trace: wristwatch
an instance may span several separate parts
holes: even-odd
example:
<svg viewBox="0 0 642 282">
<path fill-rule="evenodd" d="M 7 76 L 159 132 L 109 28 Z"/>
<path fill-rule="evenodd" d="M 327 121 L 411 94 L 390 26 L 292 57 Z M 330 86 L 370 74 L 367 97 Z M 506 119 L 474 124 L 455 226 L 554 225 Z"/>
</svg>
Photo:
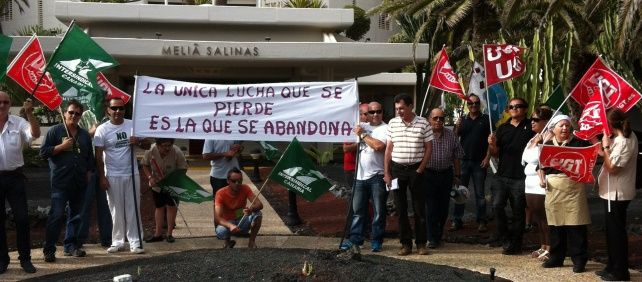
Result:
<svg viewBox="0 0 642 282">
<path fill-rule="evenodd" d="M 367 133 L 361 133 L 360 136 L 361 139 L 365 139 L 368 135 Z"/>
</svg>

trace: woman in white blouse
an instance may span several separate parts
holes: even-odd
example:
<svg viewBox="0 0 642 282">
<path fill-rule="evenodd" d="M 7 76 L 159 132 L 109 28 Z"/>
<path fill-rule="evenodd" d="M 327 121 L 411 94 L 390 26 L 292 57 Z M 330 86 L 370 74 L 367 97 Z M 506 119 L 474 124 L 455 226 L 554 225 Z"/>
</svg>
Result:
<svg viewBox="0 0 642 282">
<path fill-rule="evenodd" d="M 524 172 L 526 176 L 525 183 L 526 209 L 526 214 L 530 214 L 532 219 L 537 225 L 540 241 L 540 248 L 530 254 L 533 258 L 537 258 L 544 261 L 548 259 L 549 252 L 548 233 L 549 233 L 544 204 L 545 200 L 545 189 L 540 186 L 540 179 L 536 169 L 539 163 L 539 154 L 540 150 L 537 145 L 542 143 L 542 132 L 548 121 L 552 115 L 551 109 L 546 106 L 541 106 L 536 108 L 531 117 L 531 128 L 536 134 L 527 144 L 522 156 L 522 165 L 525 165 Z"/>
<path fill-rule="evenodd" d="M 607 117 L 608 123 L 613 135 L 612 139 L 605 135 L 602 140 L 602 149 L 600 154 L 604 156 L 604 162 L 598 179 L 599 187 L 599 194 L 604 206 L 608 260 L 605 268 L 595 273 L 606 281 L 613 281 L 630 280 L 630 275 L 628 269 L 628 238 L 626 228 L 627 207 L 636 194 L 635 187 L 638 147 L 637 137 L 631 130 L 629 122 L 624 112 L 618 109 L 608 111 Z"/>
</svg>

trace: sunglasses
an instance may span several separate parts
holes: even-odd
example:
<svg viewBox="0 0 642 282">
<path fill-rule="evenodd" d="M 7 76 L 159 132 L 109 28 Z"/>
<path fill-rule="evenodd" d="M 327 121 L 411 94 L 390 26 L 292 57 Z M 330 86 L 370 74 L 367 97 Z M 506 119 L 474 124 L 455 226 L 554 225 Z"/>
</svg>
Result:
<svg viewBox="0 0 642 282">
<path fill-rule="evenodd" d="M 524 104 L 513 104 L 515 105 L 510 105 L 509 104 L 508 109 L 512 110 L 516 110 L 521 108 L 525 108 L 528 107 Z"/>
<path fill-rule="evenodd" d="M 480 102 L 478 101 L 476 102 L 467 102 L 467 105 L 471 106 L 474 105 L 478 105 L 476 106 L 480 105 Z"/>
<path fill-rule="evenodd" d="M 371 115 L 378 114 L 382 114 L 383 111 L 381 109 L 379 110 L 373 110 L 367 112 Z"/>
<path fill-rule="evenodd" d="M 436 116 L 431 118 L 433 119 L 431 120 L 438 121 L 443 121 L 441 122 L 445 121 L 445 117 L 443 116 Z"/>
<path fill-rule="evenodd" d="M 5 104 L 6 105 L 10 104 L 10 101 L 0 101 L 0 104 Z"/>
<path fill-rule="evenodd" d="M 68 114 L 73 117 L 74 116 L 80 117 L 82 114 L 81 112 L 71 111 L 67 111 Z"/>
<path fill-rule="evenodd" d="M 240 184 L 242 184 L 242 179 L 232 180 L 233 179 L 229 179 L 227 180 L 231 183 Z"/>
<path fill-rule="evenodd" d="M 537 122 L 544 121 L 544 119 L 532 117 L 531 120 L 533 122 Z"/>
<path fill-rule="evenodd" d="M 110 106 L 109 108 L 113 111 L 124 111 L 125 109 L 125 107 L 123 106 Z"/>
</svg>

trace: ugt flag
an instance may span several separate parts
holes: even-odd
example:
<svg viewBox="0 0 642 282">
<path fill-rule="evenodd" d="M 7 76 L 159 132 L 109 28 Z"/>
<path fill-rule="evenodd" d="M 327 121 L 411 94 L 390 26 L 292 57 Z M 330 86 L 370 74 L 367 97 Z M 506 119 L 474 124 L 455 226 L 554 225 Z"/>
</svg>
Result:
<svg viewBox="0 0 642 282">
<path fill-rule="evenodd" d="M 99 72 L 97 76 L 97 81 L 98 85 L 106 92 L 105 98 L 108 100 L 112 98 L 121 98 L 126 105 L 132 96 L 127 93 L 116 87 L 108 81 L 108 80 L 103 74 Z"/>
<path fill-rule="evenodd" d="M 1 82 L 4 78 L 6 74 L 7 68 L 8 67 L 7 62 L 9 54 L 13 39 L 10 37 L 0 34 L 0 80 Z"/>
<path fill-rule="evenodd" d="M 49 110 L 55 110 L 62 102 L 62 98 L 48 73 L 43 76 L 43 71 L 46 64 L 42 48 L 37 37 L 34 34 L 27 43 L 10 64 L 7 69 L 7 76 L 14 80 L 14 81 L 29 93 L 33 93 L 34 97 L 44 104 Z M 35 92 L 34 90 L 39 79 L 40 82 Z"/>
<path fill-rule="evenodd" d="M 523 74 L 526 68 L 522 58 L 523 53 L 525 49 L 520 47 L 509 44 L 483 44 L 484 65 L 486 76 L 486 81 L 489 86 L 517 77 Z"/>
<path fill-rule="evenodd" d="M 464 100 L 468 100 L 461 87 L 457 74 L 454 72 L 445 49 L 444 47 L 440 52 L 439 58 L 432 72 L 430 80 L 430 85 L 438 89 L 458 95 L 460 99 Z"/>
<path fill-rule="evenodd" d="M 601 95 L 599 91 L 594 93 L 589 101 L 586 105 L 578 122 L 578 129 L 572 133 L 579 138 L 585 140 L 589 140 L 604 131 L 609 136 L 611 135 L 606 116 L 606 110 Z"/>
<path fill-rule="evenodd" d="M 276 147 L 269 143 L 265 141 L 259 141 L 260 144 L 264 150 L 265 155 L 267 159 L 273 161 L 277 160 L 281 157 L 281 153 Z"/>
<path fill-rule="evenodd" d="M 104 114 L 102 107 L 104 97 L 103 90 L 98 84 L 97 80 L 97 76 L 99 72 L 105 69 L 116 66 L 118 63 L 95 42 L 76 25 L 72 25 L 68 30 L 57 49 L 53 55 L 46 69 L 51 75 L 57 88 L 62 94 L 63 99 L 67 101 L 72 99 L 76 99 L 94 113 L 98 120 L 101 120 Z"/>
<path fill-rule="evenodd" d="M 642 95 L 625 80 L 609 67 L 598 57 L 591 67 L 587 71 L 573 89 L 569 95 L 581 105 L 586 105 L 591 99 L 594 93 L 599 93 L 599 81 L 602 80 L 602 90 L 605 102 L 605 108 L 608 109 L 615 107 L 625 112 L 631 109 L 642 97 Z"/>
<path fill-rule="evenodd" d="M 539 160 L 543 167 L 551 167 L 561 171 L 567 175 L 573 181 L 584 183 L 590 183 L 594 182 L 592 171 L 597 158 L 598 148 L 598 143 L 588 147 L 573 147 L 559 146 L 543 145 L 540 155 Z"/>
<path fill-rule="evenodd" d="M 297 193 L 307 200 L 312 202 L 322 194 L 328 190 L 332 185 L 325 177 L 322 173 L 316 170 L 315 166 L 305 152 L 298 140 L 294 138 L 279 161 L 274 167 L 268 178 L 286 187 L 289 190 Z"/>
<path fill-rule="evenodd" d="M 169 194 L 173 197 L 177 198 L 181 201 L 188 202 L 199 203 L 213 200 L 212 194 L 205 190 L 197 183 L 188 176 L 184 170 L 174 170 L 163 178 L 157 185 L 161 188 L 162 191 Z"/>
</svg>

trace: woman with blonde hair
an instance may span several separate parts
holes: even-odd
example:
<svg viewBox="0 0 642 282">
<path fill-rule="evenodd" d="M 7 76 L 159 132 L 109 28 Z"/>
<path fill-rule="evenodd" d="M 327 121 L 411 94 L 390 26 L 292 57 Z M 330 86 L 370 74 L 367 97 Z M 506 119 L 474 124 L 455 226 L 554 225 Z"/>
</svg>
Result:
<svg viewBox="0 0 642 282">
<path fill-rule="evenodd" d="M 549 230 L 549 239 L 550 247 L 548 260 L 541 265 L 545 268 L 562 267 L 567 251 L 571 257 L 573 264 L 573 272 L 577 273 L 584 272 L 588 257 L 587 225 L 591 224 L 587 198 L 587 193 L 584 184 L 571 180 L 565 173 L 550 167 L 540 168 L 540 186 L 546 189 L 545 202 L 545 207 Z M 544 144 L 565 147 L 587 147 L 590 143 L 572 136 L 572 127 L 570 117 L 563 115 L 557 115 L 551 119 L 549 127 L 553 133 L 553 137 Z"/>
<path fill-rule="evenodd" d="M 618 109 L 607 112 L 608 124 L 613 134 L 612 139 L 605 135 L 602 139 L 602 149 L 599 153 L 604 156 L 604 162 L 598 180 L 600 197 L 604 207 L 608 261 L 604 269 L 595 273 L 606 281 L 613 281 L 630 280 L 628 261 L 628 238 L 626 228 L 627 209 L 630 202 L 636 195 L 635 187 L 638 147 L 638 141 L 636 135 L 632 132 L 626 114 Z"/>
</svg>

